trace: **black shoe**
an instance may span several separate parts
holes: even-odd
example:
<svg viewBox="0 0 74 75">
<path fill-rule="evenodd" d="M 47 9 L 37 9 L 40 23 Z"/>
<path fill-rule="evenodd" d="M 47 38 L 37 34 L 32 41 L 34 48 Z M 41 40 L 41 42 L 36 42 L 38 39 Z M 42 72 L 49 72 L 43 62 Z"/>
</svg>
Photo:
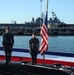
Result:
<svg viewBox="0 0 74 75">
<path fill-rule="evenodd" d="M 32 62 L 32 65 L 35 65 L 35 62 Z"/>
<path fill-rule="evenodd" d="M 5 65 L 8 65 L 9 63 L 10 62 L 5 62 Z"/>
<path fill-rule="evenodd" d="M 10 65 L 12 63 L 8 62 L 5 62 L 6 65 Z"/>
</svg>

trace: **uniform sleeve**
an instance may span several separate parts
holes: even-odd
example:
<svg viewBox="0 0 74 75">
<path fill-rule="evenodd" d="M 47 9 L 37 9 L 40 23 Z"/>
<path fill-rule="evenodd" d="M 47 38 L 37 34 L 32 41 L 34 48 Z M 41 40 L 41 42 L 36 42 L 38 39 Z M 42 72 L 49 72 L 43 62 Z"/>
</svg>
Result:
<svg viewBox="0 0 74 75">
<path fill-rule="evenodd" d="M 31 41 L 30 39 L 28 45 L 28 46 L 30 50 Z"/>
<path fill-rule="evenodd" d="M 39 49 L 39 39 L 37 39 L 38 47 Z"/>
<path fill-rule="evenodd" d="M 4 34 L 2 34 L 2 40 L 3 38 L 2 43 L 3 47 L 5 45 L 4 41 L 5 43 Z"/>
<path fill-rule="evenodd" d="M 39 46 L 39 39 L 38 41 L 38 48 Z"/>
<path fill-rule="evenodd" d="M 14 44 L 14 37 L 12 33 L 12 47 Z"/>
</svg>

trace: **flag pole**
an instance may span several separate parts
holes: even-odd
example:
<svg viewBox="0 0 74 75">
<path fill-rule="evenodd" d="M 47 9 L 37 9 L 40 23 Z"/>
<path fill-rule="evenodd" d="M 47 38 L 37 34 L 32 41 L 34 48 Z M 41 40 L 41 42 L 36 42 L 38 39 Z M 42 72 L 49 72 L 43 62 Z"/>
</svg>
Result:
<svg viewBox="0 0 74 75">
<path fill-rule="evenodd" d="M 47 29 L 48 27 L 48 0 L 46 0 L 46 8 L 47 20 Z M 45 51 L 43 54 L 43 64 L 44 66 L 45 55 Z"/>
<path fill-rule="evenodd" d="M 40 0 L 40 28 L 41 26 L 41 20 L 42 8 L 42 0 Z"/>
<path fill-rule="evenodd" d="M 44 51 L 43 58 L 43 66 L 44 64 L 45 57 L 45 53 Z"/>
</svg>

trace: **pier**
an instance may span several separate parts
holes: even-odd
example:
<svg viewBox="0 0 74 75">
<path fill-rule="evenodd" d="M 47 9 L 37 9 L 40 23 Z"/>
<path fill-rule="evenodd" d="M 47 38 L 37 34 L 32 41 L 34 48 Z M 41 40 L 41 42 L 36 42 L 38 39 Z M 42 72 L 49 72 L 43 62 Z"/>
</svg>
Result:
<svg viewBox="0 0 74 75">
<path fill-rule="evenodd" d="M 39 34 L 40 36 L 40 29 L 41 31 L 40 25 L 30 24 L 32 25 L 28 24 L 30 25 L 22 24 L 0 24 L 0 35 L 2 35 L 5 30 L 6 26 L 9 26 L 11 31 L 14 35 L 31 35 L 34 30 L 38 36 Z M 56 24 L 58 25 L 53 24 L 51 25 L 52 24 L 48 25 L 48 34 L 51 35 L 74 35 L 74 25 L 72 24 L 64 24 L 60 25 Z"/>
</svg>

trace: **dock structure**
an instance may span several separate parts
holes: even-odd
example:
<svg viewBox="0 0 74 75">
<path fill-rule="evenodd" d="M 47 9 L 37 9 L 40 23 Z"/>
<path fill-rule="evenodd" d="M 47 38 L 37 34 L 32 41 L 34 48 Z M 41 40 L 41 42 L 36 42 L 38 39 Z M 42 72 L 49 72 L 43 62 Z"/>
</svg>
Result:
<svg viewBox="0 0 74 75">
<path fill-rule="evenodd" d="M 34 30 L 39 36 L 40 34 L 40 29 L 41 31 L 40 25 L 32 24 L 27 25 L 29 24 L 0 24 L 0 35 L 2 35 L 5 30 L 5 29 L 7 26 L 10 27 L 11 32 L 15 35 L 31 35 Z M 58 25 L 54 24 L 49 24 L 48 27 L 48 34 L 51 35 L 74 35 L 74 25 L 72 24 L 59 24 L 61 25 L 57 24 Z"/>
</svg>

